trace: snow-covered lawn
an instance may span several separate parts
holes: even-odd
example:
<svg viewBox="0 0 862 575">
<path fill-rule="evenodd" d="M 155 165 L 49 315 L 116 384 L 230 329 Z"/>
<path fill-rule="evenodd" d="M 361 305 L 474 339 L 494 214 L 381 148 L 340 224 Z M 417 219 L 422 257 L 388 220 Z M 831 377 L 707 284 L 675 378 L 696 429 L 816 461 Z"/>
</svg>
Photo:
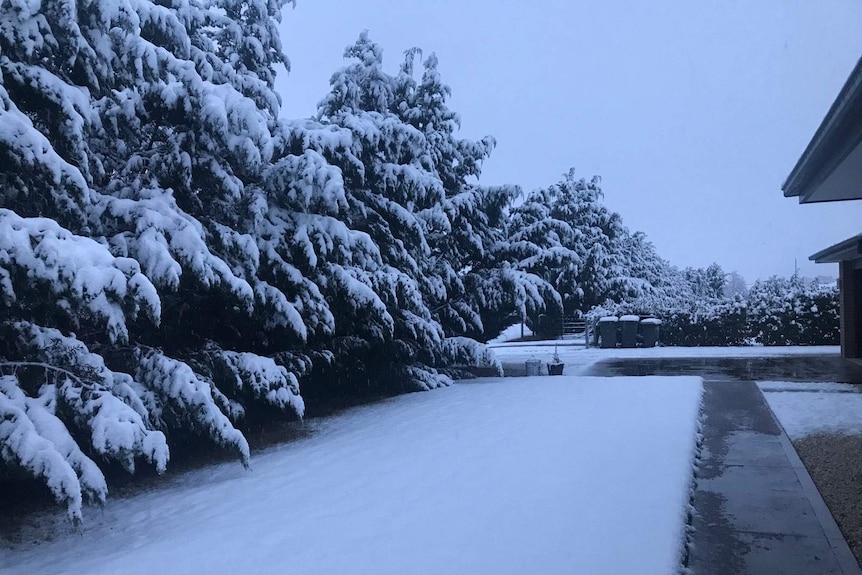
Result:
<svg viewBox="0 0 862 575">
<path fill-rule="evenodd" d="M 522 326 L 521 324 L 515 324 L 508 327 L 495 338 L 489 341 L 489 343 L 503 343 L 512 341 L 520 338 L 523 336 L 532 336 L 533 332 L 526 326 Z"/>
<path fill-rule="evenodd" d="M 104 510 L 86 509 L 83 534 L 69 534 L 39 546 L 0 553 L 0 573 L 53 574 L 230 574 L 245 573 L 350 574 L 608 573 L 671 574 L 679 567 L 703 382 L 695 377 L 635 378 L 540 377 L 478 380 L 431 392 L 408 395 L 324 420 L 310 437 L 255 455 L 251 473 L 233 463 L 183 475 L 169 488 L 109 501 Z"/>
<path fill-rule="evenodd" d="M 587 348 L 565 342 L 556 342 L 556 348 L 562 360 L 566 365 L 565 374 L 572 375 L 582 373 L 599 361 L 611 359 L 672 358 L 752 358 L 777 357 L 797 355 L 840 355 L 840 348 L 836 346 L 797 346 L 775 347 L 754 346 L 746 347 L 685 347 L 625 348 L 604 349 L 598 348 Z M 490 346 L 498 360 L 504 363 L 520 363 L 533 358 L 548 363 L 554 354 L 555 342 L 541 341 L 537 342 L 499 343 Z"/>
<path fill-rule="evenodd" d="M 862 394 L 856 386 L 838 383 L 811 383 L 757 382 L 769 405 L 790 438 L 796 440 L 815 433 L 838 433 L 862 435 Z"/>
</svg>

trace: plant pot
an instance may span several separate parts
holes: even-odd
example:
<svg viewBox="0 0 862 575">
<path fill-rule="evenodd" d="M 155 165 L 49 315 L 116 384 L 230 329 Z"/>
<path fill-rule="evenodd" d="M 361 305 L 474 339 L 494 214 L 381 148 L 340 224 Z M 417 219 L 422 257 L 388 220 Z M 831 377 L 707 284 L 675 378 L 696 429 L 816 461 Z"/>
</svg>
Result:
<svg viewBox="0 0 862 575">
<path fill-rule="evenodd" d="M 547 363 L 548 375 L 562 375 L 565 363 Z"/>
</svg>

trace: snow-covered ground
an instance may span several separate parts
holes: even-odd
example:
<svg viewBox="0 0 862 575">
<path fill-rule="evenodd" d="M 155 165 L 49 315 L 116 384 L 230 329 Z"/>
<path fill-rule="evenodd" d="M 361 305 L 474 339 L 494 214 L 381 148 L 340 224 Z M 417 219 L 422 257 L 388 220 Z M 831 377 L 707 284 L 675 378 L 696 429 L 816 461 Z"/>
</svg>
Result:
<svg viewBox="0 0 862 575">
<path fill-rule="evenodd" d="M 527 326 L 523 326 L 520 324 L 515 324 L 508 327 L 495 338 L 489 341 L 491 344 L 509 342 L 520 338 L 523 336 L 532 336 L 532 331 Z"/>
<path fill-rule="evenodd" d="M 840 348 L 836 346 L 765 347 L 761 346 L 741 347 L 668 347 L 616 349 L 585 348 L 581 345 L 575 345 L 565 342 L 556 342 L 556 347 L 562 361 L 566 364 L 565 373 L 574 375 L 583 372 L 597 362 L 608 359 L 671 358 L 732 358 L 777 357 L 795 355 L 840 355 Z M 549 362 L 553 356 L 555 348 L 555 342 L 539 341 L 535 342 L 501 343 L 490 345 L 497 359 L 504 363 L 518 363 L 533 359 Z"/>
<path fill-rule="evenodd" d="M 838 433 L 862 435 L 862 394 L 856 386 L 838 383 L 811 383 L 757 382 L 769 405 L 790 438 L 794 440 L 816 433 Z"/>
<path fill-rule="evenodd" d="M 0 572 L 22 574 L 207 574 L 266 573 L 338 574 L 505 573 L 671 574 L 679 565 L 702 391 L 700 378 L 636 378 L 541 377 L 478 380 L 431 392 L 408 395 L 324 420 L 310 437 L 256 454 L 251 473 L 232 463 L 182 475 L 167 488 L 109 501 L 104 510 L 86 509 L 82 534 L 67 534 L 39 546 L 0 552 Z"/>
</svg>

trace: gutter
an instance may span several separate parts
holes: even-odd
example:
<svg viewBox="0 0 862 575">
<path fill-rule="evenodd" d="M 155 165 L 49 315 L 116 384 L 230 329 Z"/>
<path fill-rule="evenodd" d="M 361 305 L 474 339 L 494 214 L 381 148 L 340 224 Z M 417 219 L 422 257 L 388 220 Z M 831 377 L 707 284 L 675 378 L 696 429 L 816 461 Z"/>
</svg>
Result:
<svg viewBox="0 0 862 575">
<path fill-rule="evenodd" d="M 862 130 L 862 94 L 862 58 L 860 58 L 808 145 L 782 186 L 785 197 L 799 196 L 801 203 L 806 203 L 810 195 L 847 156 L 860 141 L 861 133 L 851 133 Z M 853 126 L 854 121 L 861 125 Z"/>
</svg>

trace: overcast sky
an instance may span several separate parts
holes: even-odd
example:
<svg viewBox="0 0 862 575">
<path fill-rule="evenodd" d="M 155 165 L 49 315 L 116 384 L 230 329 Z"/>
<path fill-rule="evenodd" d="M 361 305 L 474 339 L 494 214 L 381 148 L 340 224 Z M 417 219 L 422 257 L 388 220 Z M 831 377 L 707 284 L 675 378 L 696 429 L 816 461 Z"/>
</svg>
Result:
<svg viewBox="0 0 862 575">
<path fill-rule="evenodd" d="M 862 1 L 775 0 L 704 2 L 677 1 L 471 0 L 406 1 L 402 0 L 297 0 L 296 9 L 286 9 L 282 26 L 283 46 L 292 61 L 292 72 L 277 79 L 286 117 L 312 116 L 333 72 L 344 65 L 343 51 L 365 28 L 384 49 L 384 65 L 394 73 L 405 49 L 416 46 L 439 55 L 442 78 L 454 90 L 450 106 L 462 115 L 462 137 L 495 136 L 498 146 L 482 172 L 484 184 L 515 183 L 528 190 L 554 183 L 572 166 L 583 176 L 601 175 L 606 204 L 620 213 L 629 229 L 645 231 L 662 256 L 679 266 L 705 266 L 715 261 L 751 280 L 775 274 L 790 275 L 797 259 L 801 273 L 837 275 L 837 265 L 809 264 L 808 255 L 862 231 L 862 201 L 806 206 L 783 196 L 780 188 L 862 53 Z"/>
</svg>

